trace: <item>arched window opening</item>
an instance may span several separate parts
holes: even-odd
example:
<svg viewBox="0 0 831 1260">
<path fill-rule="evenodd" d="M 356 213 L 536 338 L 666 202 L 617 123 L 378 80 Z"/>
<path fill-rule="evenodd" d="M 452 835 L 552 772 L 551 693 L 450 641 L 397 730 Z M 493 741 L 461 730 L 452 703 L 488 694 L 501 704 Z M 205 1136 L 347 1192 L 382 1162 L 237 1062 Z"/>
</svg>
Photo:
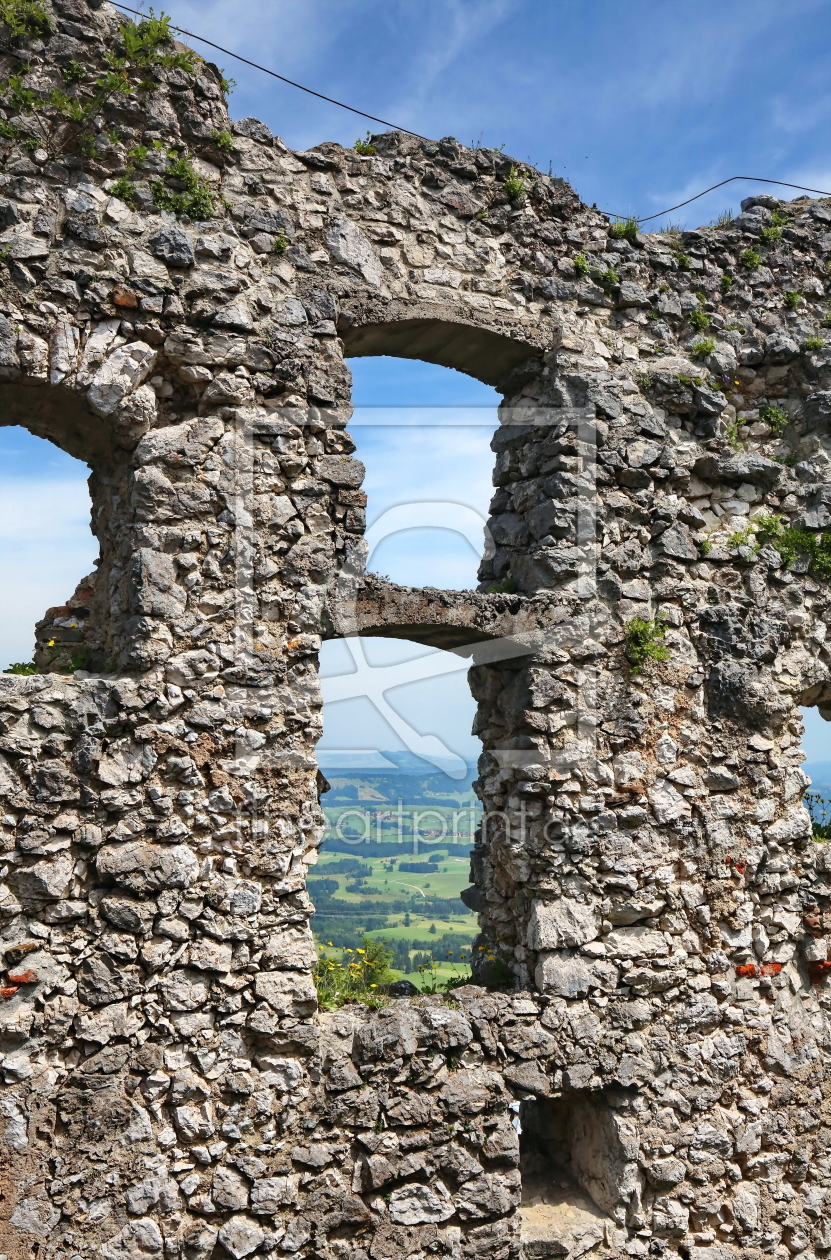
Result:
<svg viewBox="0 0 831 1260">
<path fill-rule="evenodd" d="M 467 684 L 468 657 L 395 638 L 338 639 L 322 645 L 321 674 L 324 696 L 324 733 L 317 755 L 330 789 L 321 797 L 328 824 L 320 859 L 308 883 L 316 909 L 313 925 L 319 948 L 332 967 L 364 966 L 369 941 L 384 942 L 387 970 L 381 974 L 428 988 L 466 977 L 477 921 L 458 895 L 469 883 L 469 854 L 482 808 L 472 789 L 482 743 L 470 733 L 476 707 Z M 351 360 L 355 414 L 349 428 L 366 469 L 368 570 L 402 585 L 462 590 L 476 588 L 492 485 L 491 436 L 497 424 L 498 394 L 490 387 L 451 369 L 413 360 L 378 357 Z"/>
<path fill-rule="evenodd" d="M 0 668 L 17 672 L 43 672 L 55 668 L 74 671 L 93 664 L 85 657 L 82 630 L 100 548 L 90 530 L 89 468 L 54 445 L 18 426 L 0 427 L 0 607 Z M 38 647 L 33 647 L 36 623 L 48 621 L 38 633 Z"/>
</svg>

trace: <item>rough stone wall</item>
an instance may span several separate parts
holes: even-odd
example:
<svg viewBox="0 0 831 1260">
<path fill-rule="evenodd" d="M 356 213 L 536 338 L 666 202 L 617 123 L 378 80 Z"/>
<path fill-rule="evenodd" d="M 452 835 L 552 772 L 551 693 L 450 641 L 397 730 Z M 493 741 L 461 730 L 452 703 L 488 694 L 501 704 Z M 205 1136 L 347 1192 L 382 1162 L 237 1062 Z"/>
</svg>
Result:
<svg viewBox="0 0 831 1260">
<path fill-rule="evenodd" d="M 21 423 L 89 463 L 99 569 L 38 626 L 38 676 L 0 678 L 2 829 L 0 1064 L 4 1075 L 0 1243 L 9 1260 L 300 1257 L 676 1255 L 692 1260 L 825 1255 L 831 1248 L 823 1197 L 831 1185 L 827 1075 L 830 864 L 803 807 L 798 702 L 831 706 L 826 634 L 830 357 L 822 342 L 831 214 L 825 202 L 755 198 L 729 227 L 623 241 L 565 185 L 488 151 L 385 134 L 367 158 L 329 143 L 296 155 L 255 119 L 229 124 L 214 68 L 156 70 L 155 87 L 103 112 L 92 158 L 2 141 L 0 367 L 4 423 Z M 322 833 L 313 747 L 320 732 L 316 655 L 322 637 L 355 632 L 409 637 L 472 655 L 485 820 L 467 901 L 481 913 L 480 986 L 369 1010 L 316 1013 L 305 875 Z M 502 388 L 493 515 L 480 592 L 413 592 L 364 575 L 362 467 L 351 457 L 348 354 L 405 354 L 456 367 Z M 124 21 L 109 6 L 58 0 L 49 34 L 15 40 L 2 30 L 4 75 L 28 65 L 26 85 L 47 92 L 70 60 L 100 68 Z M 167 172 L 154 140 L 186 150 L 215 192 L 217 215 L 202 223 L 155 208 L 152 184 Z M 624 627 L 636 616 L 666 621 L 668 657 L 632 672 Z M 129 206 L 107 187 L 137 143 L 150 145 Z M 517 166 L 527 193 L 512 200 L 503 185 Z M 233 154 L 215 143 L 223 128 L 234 131 Z"/>
</svg>

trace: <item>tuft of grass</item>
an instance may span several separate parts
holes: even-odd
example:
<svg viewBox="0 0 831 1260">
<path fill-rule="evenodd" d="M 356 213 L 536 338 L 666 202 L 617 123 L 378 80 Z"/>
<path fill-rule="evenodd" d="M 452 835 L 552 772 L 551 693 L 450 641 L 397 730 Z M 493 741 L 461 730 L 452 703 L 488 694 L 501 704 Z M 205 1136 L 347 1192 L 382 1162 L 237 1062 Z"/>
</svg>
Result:
<svg viewBox="0 0 831 1260">
<path fill-rule="evenodd" d="M 658 230 L 660 234 L 675 239 L 679 238 L 682 234 L 683 228 L 681 224 L 670 222 Z"/>
<path fill-rule="evenodd" d="M 720 285 L 723 293 L 726 294 L 731 290 L 735 283 L 735 278 L 729 275 L 725 274 L 721 277 Z"/>
<path fill-rule="evenodd" d="M 715 341 L 711 338 L 699 338 L 693 345 L 690 352 L 694 357 L 703 359 L 714 352 L 716 347 Z"/>
<path fill-rule="evenodd" d="M 766 404 L 760 408 L 760 419 L 769 426 L 773 435 L 778 437 L 782 435 L 790 422 L 790 417 L 783 409 L 771 404 Z"/>
<path fill-rule="evenodd" d="M 710 328 L 711 324 L 710 318 L 701 308 L 691 311 L 688 317 L 689 322 L 693 327 L 700 331 L 704 331 Z"/>
<path fill-rule="evenodd" d="M 589 263 L 587 258 L 582 254 L 576 254 L 572 260 L 573 264 L 579 276 L 583 276 L 587 274 L 589 270 Z"/>
<path fill-rule="evenodd" d="M 512 577 L 508 576 L 497 582 L 491 584 L 488 588 L 487 593 L 490 594 L 516 593 L 517 589 L 517 585 L 515 581 Z"/>
<path fill-rule="evenodd" d="M 680 270 L 689 270 L 691 265 L 691 257 L 684 252 L 678 251 L 675 255 L 677 264 Z"/>
<path fill-rule="evenodd" d="M 754 248 L 747 248 L 742 253 L 739 260 L 742 267 L 749 271 L 753 271 L 761 267 L 762 261 L 760 254 Z"/>
<path fill-rule="evenodd" d="M 785 306 L 790 309 L 793 310 L 799 306 L 803 299 L 802 294 L 797 291 L 788 291 L 784 294 L 783 301 Z"/>
<path fill-rule="evenodd" d="M 638 221 L 633 218 L 630 218 L 616 222 L 612 225 L 611 234 L 614 239 L 626 239 L 632 241 L 637 235 L 639 231 Z"/>
<path fill-rule="evenodd" d="M 368 129 L 364 140 L 356 139 L 353 148 L 356 153 L 362 156 L 372 156 L 376 155 L 378 151 L 376 146 L 372 142 L 371 132 Z"/>
<path fill-rule="evenodd" d="M 724 228 L 731 225 L 734 217 L 732 209 L 726 209 L 719 213 L 715 219 L 711 221 L 711 226 L 718 228 Z"/>
<path fill-rule="evenodd" d="M 824 348 L 825 344 L 824 339 L 818 336 L 809 336 L 805 342 L 805 348 L 808 350 L 820 350 Z"/>
<path fill-rule="evenodd" d="M 620 276 L 612 266 L 597 274 L 597 279 L 600 284 L 609 287 L 615 286 L 620 284 Z"/>
<path fill-rule="evenodd" d="M 774 225 L 762 229 L 761 233 L 761 237 L 767 244 L 774 244 L 782 239 L 782 231 L 780 227 Z"/>
<path fill-rule="evenodd" d="M 40 672 L 34 661 L 28 662 L 20 662 L 9 665 L 2 673 L 7 674 L 26 676 L 34 675 Z"/>
<path fill-rule="evenodd" d="M 519 201 L 523 199 L 527 191 L 527 185 L 520 172 L 517 168 L 512 167 L 507 177 L 503 183 L 503 190 L 511 201 Z"/>
<path fill-rule="evenodd" d="M 666 633 L 667 625 L 664 621 L 647 619 L 635 616 L 625 625 L 625 653 L 630 663 L 630 673 L 634 675 L 639 674 L 648 660 L 663 661 L 670 658 L 670 651 L 662 641 Z"/>
</svg>

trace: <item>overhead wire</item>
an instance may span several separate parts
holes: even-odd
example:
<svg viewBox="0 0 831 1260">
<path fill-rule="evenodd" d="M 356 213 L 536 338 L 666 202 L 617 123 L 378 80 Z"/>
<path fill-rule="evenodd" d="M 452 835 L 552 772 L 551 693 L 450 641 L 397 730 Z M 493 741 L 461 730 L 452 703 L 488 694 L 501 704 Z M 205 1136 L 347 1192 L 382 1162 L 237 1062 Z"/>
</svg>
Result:
<svg viewBox="0 0 831 1260">
<path fill-rule="evenodd" d="M 252 61 L 202 36 L 170 23 L 170 28 L 190 39 L 194 39 L 220 52 L 308 94 L 367 119 L 428 142 L 429 138 L 404 127 L 368 113 L 289 79 L 279 73 Z M 644 223 L 654 220 L 690 204 L 711 192 L 732 182 L 739 180 L 775 185 L 813 193 L 823 196 L 831 196 L 829 192 L 778 180 L 738 175 L 730 177 L 671 207 L 648 216 L 637 217 L 609 211 L 603 211 L 616 219 Z M 111 0 L 113 6 L 139 17 L 146 17 L 146 14 L 116 0 Z"/>
<path fill-rule="evenodd" d="M 823 196 L 831 196 L 831 193 L 783 181 L 768 179 L 760 177 L 751 177 L 737 175 L 724 180 L 706 189 L 685 201 L 649 216 L 637 218 L 633 216 L 622 215 L 609 211 L 603 212 L 609 214 L 618 219 L 625 219 L 639 223 L 647 222 L 681 208 L 697 200 L 716 189 L 736 180 L 748 180 L 752 182 L 771 184 L 819 194 Z"/>
<path fill-rule="evenodd" d="M 430 139 L 411 130 L 360 110 L 291 80 L 268 68 L 264 67 L 201 36 L 186 30 L 171 23 L 169 28 L 191 39 L 196 39 L 214 49 L 275 78 L 291 86 L 360 116 L 423 140 Z M 141 17 L 148 16 L 140 10 L 133 9 L 117 0 L 113 0 L 114 7 Z"/>
</svg>

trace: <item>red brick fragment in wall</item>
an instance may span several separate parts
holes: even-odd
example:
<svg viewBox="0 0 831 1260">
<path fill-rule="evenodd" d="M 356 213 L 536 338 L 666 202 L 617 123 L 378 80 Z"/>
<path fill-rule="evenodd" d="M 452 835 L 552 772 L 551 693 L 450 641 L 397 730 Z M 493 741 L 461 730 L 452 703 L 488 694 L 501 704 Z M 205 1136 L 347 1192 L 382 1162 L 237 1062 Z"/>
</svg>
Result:
<svg viewBox="0 0 831 1260">
<path fill-rule="evenodd" d="M 37 983 L 38 979 L 38 973 L 32 969 L 27 969 L 21 972 L 17 972 L 7 971 L 7 980 L 12 984 L 19 985 L 27 985 Z"/>
<path fill-rule="evenodd" d="M 737 976 L 746 977 L 751 976 L 755 977 L 758 973 L 755 964 L 742 964 L 736 966 L 736 972 Z"/>
<path fill-rule="evenodd" d="M 127 308 L 136 308 L 138 305 L 138 298 L 135 292 L 129 289 L 118 286 L 113 290 L 112 299 L 114 305 Z"/>
<path fill-rule="evenodd" d="M 18 986 L 13 986 L 0 988 L 0 999 L 5 1000 L 3 1001 L 10 1000 L 18 991 Z"/>
</svg>

